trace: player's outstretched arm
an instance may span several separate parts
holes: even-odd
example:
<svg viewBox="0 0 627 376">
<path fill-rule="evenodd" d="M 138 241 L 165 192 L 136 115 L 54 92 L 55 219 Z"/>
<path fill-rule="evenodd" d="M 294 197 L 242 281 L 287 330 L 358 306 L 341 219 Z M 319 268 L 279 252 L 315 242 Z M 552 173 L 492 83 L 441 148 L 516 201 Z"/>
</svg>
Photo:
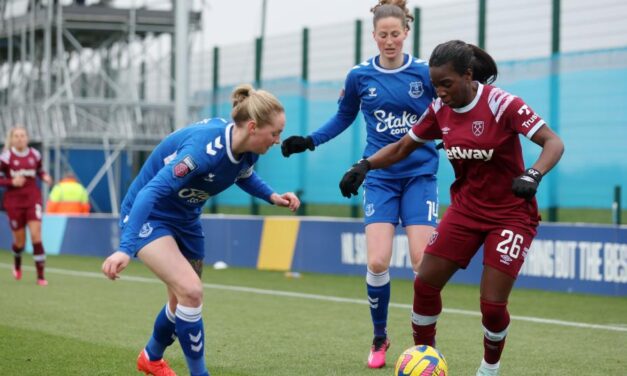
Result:
<svg viewBox="0 0 627 376">
<path fill-rule="evenodd" d="M 274 193 L 270 196 L 270 200 L 274 205 L 289 208 L 293 212 L 297 210 L 300 206 L 300 200 L 295 194 L 291 192 L 280 194 Z"/>
<path fill-rule="evenodd" d="M 105 275 L 108 278 L 112 280 L 119 278 L 119 274 L 127 267 L 130 261 L 130 256 L 124 252 L 120 251 L 116 251 L 111 255 L 104 261 L 102 266 L 102 270 Z"/>
<path fill-rule="evenodd" d="M 315 147 L 312 137 L 310 136 L 305 137 L 301 136 L 290 136 L 283 141 L 281 145 L 281 151 L 284 157 L 288 157 L 292 154 L 299 153 L 303 152 L 307 150 L 314 151 Z"/>
<path fill-rule="evenodd" d="M 387 145 L 368 158 L 363 159 L 356 163 L 345 173 L 340 182 L 339 186 L 343 196 L 349 198 L 353 195 L 357 196 L 359 188 L 363 182 L 368 171 L 372 169 L 378 169 L 387 167 L 407 157 L 412 151 L 425 144 L 413 140 L 410 136 L 406 135 L 396 142 Z"/>
<path fill-rule="evenodd" d="M 404 159 L 415 150 L 425 143 L 417 142 L 408 135 L 404 135 L 401 139 L 382 148 L 368 158 L 370 165 L 370 169 L 379 169 L 388 167 Z"/>
</svg>

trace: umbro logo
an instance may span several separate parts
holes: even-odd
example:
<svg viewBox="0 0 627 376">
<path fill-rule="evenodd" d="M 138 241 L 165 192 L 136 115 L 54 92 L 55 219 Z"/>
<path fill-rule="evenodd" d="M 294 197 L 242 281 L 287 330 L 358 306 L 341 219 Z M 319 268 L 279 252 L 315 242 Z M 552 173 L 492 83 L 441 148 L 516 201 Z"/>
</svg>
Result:
<svg viewBox="0 0 627 376">
<path fill-rule="evenodd" d="M 510 263 L 514 260 L 508 255 L 501 255 L 500 258 L 501 258 L 500 262 L 506 265 L 510 265 Z"/>
</svg>

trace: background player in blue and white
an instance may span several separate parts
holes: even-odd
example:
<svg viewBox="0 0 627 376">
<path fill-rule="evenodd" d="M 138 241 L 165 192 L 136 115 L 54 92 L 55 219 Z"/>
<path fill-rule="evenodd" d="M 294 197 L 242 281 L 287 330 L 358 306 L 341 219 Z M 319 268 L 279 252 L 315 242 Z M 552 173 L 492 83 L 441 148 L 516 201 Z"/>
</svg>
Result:
<svg viewBox="0 0 627 376">
<path fill-rule="evenodd" d="M 361 109 L 367 126 L 367 145 L 362 156 L 366 158 L 385 146 L 398 140 L 406 134 L 435 97 L 426 62 L 403 53 L 403 44 L 408 35 L 409 23 L 413 19 L 404 1 L 382 1 L 372 8 L 374 29 L 373 34 L 380 54 L 354 67 L 347 76 L 337 112 L 327 123 L 309 136 L 291 136 L 282 143 L 283 156 L 311 150 L 337 136 L 352 124 Z M 432 142 L 425 147 L 418 149 L 408 158 L 388 168 L 369 173 L 364 188 L 364 207 L 368 257 L 367 290 L 374 330 L 374 338 L 368 360 L 369 368 L 379 368 L 385 366 L 385 353 L 389 345 L 386 328 L 388 307 L 390 298 L 390 280 L 389 271 L 395 226 L 401 221 L 408 235 L 410 252 L 414 271 L 418 267 L 425 247 L 436 223 L 438 202 L 435 172 L 438 167 L 438 157 Z"/>
<path fill-rule="evenodd" d="M 273 144 L 278 144 L 285 122 L 284 108 L 272 94 L 261 90 L 257 91 L 248 85 L 241 85 L 234 90 L 231 97 L 233 102 L 232 123 L 222 119 L 208 119 L 179 130 L 168 136 L 155 148 L 131 186 L 122 204 L 121 217 L 122 234 L 119 249 L 104 261 L 102 269 L 107 278 L 115 280 L 133 256 L 139 257 L 168 287 L 168 303 L 157 316 L 152 336 L 138 358 L 138 370 L 151 375 L 175 375 L 162 358 L 165 350 L 178 337 L 186 359 L 191 375 L 209 375 L 204 360 L 204 346 L 205 342 L 202 315 L 203 286 L 200 277 L 204 255 L 204 237 L 199 219 L 202 207 L 207 199 L 235 184 L 248 193 L 275 205 L 286 207 L 295 212 L 301 201 L 292 193 L 276 194 L 252 169 L 260 154 L 265 154 Z"/>
</svg>

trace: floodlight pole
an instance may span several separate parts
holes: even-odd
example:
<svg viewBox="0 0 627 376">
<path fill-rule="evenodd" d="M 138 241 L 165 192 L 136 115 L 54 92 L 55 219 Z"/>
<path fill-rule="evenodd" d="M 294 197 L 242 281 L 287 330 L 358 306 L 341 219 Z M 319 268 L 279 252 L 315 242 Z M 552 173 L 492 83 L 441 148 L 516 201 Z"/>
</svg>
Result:
<svg viewBox="0 0 627 376">
<path fill-rule="evenodd" d="M 187 74 L 188 62 L 188 15 L 189 5 L 187 1 L 174 1 L 173 5 L 175 8 L 175 123 L 174 125 L 176 129 L 184 127 L 188 120 L 188 78 Z"/>
<path fill-rule="evenodd" d="M 551 71 L 549 93 L 550 102 L 549 123 L 554 132 L 559 134 L 561 117 L 560 112 L 561 97 L 560 70 L 560 27 L 561 5 L 561 0 L 553 0 L 552 5 L 552 23 L 551 46 L 551 63 L 550 67 Z M 556 166 L 547 177 L 548 203 L 548 222 L 556 222 L 558 218 L 559 202 L 558 197 L 558 185 L 559 168 Z"/>
<path fill-rule="evenodd" d="M 262 13 L 260 36 L 262 40 L 265 36 L 266 27 L 267 1 L 268 0 L 262 0 Z"/>
<path fill-rule="evenodd" d="M 262 0 L 261 19 L 261 26 L 260 35 L 255 41 L 255 88 L 257 89 L 261 88 L 262 74 L 263 44 L 265 36 L 266 14 L 267 4 L 267 0 Z M 255 215 L 259 215 L 260 211 L 258 202 L 254 196 L 251 196 L 251 214 Z M 257 171 L 259 168 L 259 161 L 257 161 L 256 165 Z"/>
</svg>

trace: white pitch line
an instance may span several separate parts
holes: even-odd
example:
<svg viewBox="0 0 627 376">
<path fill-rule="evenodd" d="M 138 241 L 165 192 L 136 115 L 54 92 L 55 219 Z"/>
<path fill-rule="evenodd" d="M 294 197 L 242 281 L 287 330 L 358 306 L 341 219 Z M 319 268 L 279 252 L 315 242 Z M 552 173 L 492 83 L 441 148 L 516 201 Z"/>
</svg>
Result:
<svg viewBox="0 0 627 376">
<path fill-rule="evenodd" d="M 278 296 L 343 303 L 353 304 L 368 305 L 367 299 L 357 299 L 315 294 L 311 294 L 276 290 L 261 289 L 257 288 L 226 285 L 203 283 L 204 288 L 209 289 Z M 544 324 L 591 329 L 598 329 L 619 332 L 627 332 L 627 328 L 624 324 L 608 325 L 584 323 L 534 317 L 511 315 L 512 320 Z M 46 272 L 56 274 L 71 276 L 91 278 L 106 279 L 101 273 L 78 271 L 54 268 L 46 268 Z M 159 279 L 135 276 L 123 275 L 118 281 L 125 282 L 158 283 L 162 283 Z M 468 310 L 448 308 L 444 308 L 443 313 L 471 316 L 481 316 L 480 312 Z M 410 310 L 413 306 L 409 304 L 390 303 L 390 307 L 399 308 Z M 10 269 L 14 266 L 4 263 L 0 263 L 0 268 L 6 269 Z M 34 267 L 28 266 L 22 268 L 29 270 L 34 270 Z"/>
</svg>

